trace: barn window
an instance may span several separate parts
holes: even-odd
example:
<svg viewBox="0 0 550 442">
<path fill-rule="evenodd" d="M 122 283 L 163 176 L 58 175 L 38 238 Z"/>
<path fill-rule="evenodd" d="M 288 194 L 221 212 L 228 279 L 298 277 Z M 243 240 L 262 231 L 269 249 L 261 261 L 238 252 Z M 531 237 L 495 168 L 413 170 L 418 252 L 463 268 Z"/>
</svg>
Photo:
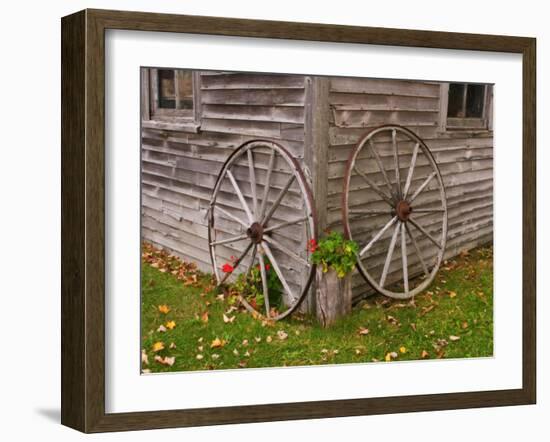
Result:
<svg viewBox="0 0 550 442">
<path fill-rule="evenodd" d="M 200 89 L 199 85 L 200 75 L 195 71 L 179 69 L 151 69 L 142 70 L 142 86 L 147 93 L 142 106 L 143 110 L 142 114 L 143 124 L 147 127 L 157 127 L 169 129 L 182 130 L 190 129 L 195 132 L 198 128 L 199 112 L 200 103 L 199 98 Z"/>
<path fill-rule="evenodd" d="M 441 95 L 442 99 L 442 123 L 441 125 L 444 130 L 490 130 L 492 127 L 491 116 L 492 102 L 492 86 L 483 84 L 465 83 L 447 83 L 442 85 Z"/>
</svg>

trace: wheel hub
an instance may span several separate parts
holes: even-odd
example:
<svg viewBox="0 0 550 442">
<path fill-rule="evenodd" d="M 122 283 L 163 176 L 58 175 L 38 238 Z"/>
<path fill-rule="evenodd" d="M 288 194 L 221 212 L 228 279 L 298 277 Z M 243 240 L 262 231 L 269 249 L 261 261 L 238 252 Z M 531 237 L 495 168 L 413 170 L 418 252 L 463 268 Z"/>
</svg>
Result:
<svg viewBox="0 0 550 442">
<path fill-rule="evenodd" d="M 260 223 L 256 222 L 254 222 L 247 230 L 247 232 L 246 232 L 248 236 L 254 243 L 258 244 L 262 241 L 263 237 L 263 230 L 264 230 Z"/>
<path fill-rule="evenodd" d="M 402 200 L 397 203 L 395 210 L 398 217 L 403 222 L 408 220 L 409 216 L 412 212 L 412 208 L 407 201 L 403 200 Z"/>
</svg>

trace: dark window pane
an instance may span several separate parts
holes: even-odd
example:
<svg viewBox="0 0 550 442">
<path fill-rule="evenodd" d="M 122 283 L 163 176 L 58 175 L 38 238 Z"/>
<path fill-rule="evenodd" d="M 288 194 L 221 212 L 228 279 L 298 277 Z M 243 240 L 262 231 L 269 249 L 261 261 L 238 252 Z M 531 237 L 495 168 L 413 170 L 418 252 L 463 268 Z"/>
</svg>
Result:
<svg viewBox="0 0 550 442">
<path fill-rule="evenodd" d="M 465 116 L 464 101 L 464 95 L 466 84 L 452 83 L 449 86 L 448 107 L 447 116 L 449 117 L 460 118 Z"/>
<path fill-rule="evenodd" d="M 176 105 L 175 88 L 175 76 L 173 70 L 164 70 L 158 69 L 158 104 L 159 108 L 175 109 Z"/>
<path fill-rule="evenodd" d="M 178 91 L 178 109 L 193 109 L 193 91 L 192 72 L 180 70 L 176 72 Z"/>
<path fill-rule="evenodd" d="M 483 111 L 485 91 L 485 85 L 479 85 L 469 84 L 467 92 L 466 109 L 466 117 L 475 118 L 481 118 L 483 115 Z"/>
</svg>

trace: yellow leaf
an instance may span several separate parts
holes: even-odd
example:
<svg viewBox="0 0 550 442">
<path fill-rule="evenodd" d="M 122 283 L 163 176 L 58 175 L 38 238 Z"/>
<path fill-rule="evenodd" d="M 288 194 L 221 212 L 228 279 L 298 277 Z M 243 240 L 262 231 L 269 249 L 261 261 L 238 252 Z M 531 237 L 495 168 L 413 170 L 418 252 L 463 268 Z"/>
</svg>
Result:
<svg viewBox="0 0 550 442">
<path fill-rule="evenodd" d="M 175 321 L 171 320 L 173 321 L 168 321 L 165 326 L 166 326 L 166 328 L 171 330 L 175 328 L 176 326 L 176 325 Z"/>
<path fill-rule="evenodd" d="M 196 357 L 197 360 L 202 360 L 204 356 L 201 354 L 197 354 Z"/>
<path fill-rule="evenodd" d="M 170 310 L 170 308 L 165 304 L 158 306 L 158 310 L 162 313 L 167 314 Z"/>
<path fill-rule="evenodd" d="M 395 352 L 388 352 L 385 357 L 385 361 L 388 362 L 398 357 L 398 354 Z"/>
<path fill-rule="evenodd" d="M 404 354 L 404 352 L 405 354 L 407 350 L 406 347 L 402 346 L 399 349 L 400 353 Z"/>
<path fill-rule="evenodd" d="M 226 342 L 225 341 L 218 338 L 215 338 L 211 343 L 210 347 L 213 348 L 219 348 L 224 346 Z"/>
<path fill-rule="evenodd" d="M 424 358 L 422 359 L 429 357 L 429 353 L 425 350 L 423 350 L 421 354 L 421 358 Z"/>
<path fill-rule="evenodd" d="M 270 335 L 266 337 L 266 341 L 267 343 L 271 343 L 272 342 L 272 338 Z"/>
<path fill-rule="evenodd" d="M 163 342 L 162 341 L 158 341 L 153 344 L 152 349 L 153 352 L 157 352 L 163 350 L 165 347 Z"/>
<path fill-rule="evenodd" d="M 456 341 L 460 340 L 460 336 L 450 335 L 449 338 L 452 341 Z"/>
<path fill-rule="evenodd" d="M 452 298 L 456 297 L 457 296 L 456 292 L 452 291 L 449 291 L 449 297 Z"/>
</svg>

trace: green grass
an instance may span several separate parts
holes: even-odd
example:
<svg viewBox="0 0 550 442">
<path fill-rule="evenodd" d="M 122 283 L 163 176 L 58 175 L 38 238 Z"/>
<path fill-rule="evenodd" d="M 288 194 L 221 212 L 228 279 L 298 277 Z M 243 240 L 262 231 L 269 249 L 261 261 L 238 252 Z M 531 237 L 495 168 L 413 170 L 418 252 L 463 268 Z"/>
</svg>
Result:
<svg viewBox="0 0 550 442">
<path fill-rule="evenodd" d="M 342 319 L 330 328 L 321 328 L 313 318 L 295 316 L 273 324 L 267 324 L 240 309 L 225 316 L 236 318 L 230 323 L 225 323 L 222 315 L 230 309 L 230 298 L 220 296 L 216 289 L 208 291 L 212 276 L 199 274 L 197 285 L 186 285 L 168 272 L 163 273 L 145 262 L 142 267 L 142 347 L 147 356 L 148 364 L 141 364 L 145 371 L 155 372 L 330 364 L 384 361 L 392 351 L 395 361 L 421 359 L 424 351 L 424 359 L 478 357 L 491 356 L 493 351 L 493 287 L 492 248 L 485 247 L 445 262 L 428 291 L 416 297 L 415 302 L 393 301 L 381 296 L 374 296 L 354 308 L 352 314 Z M 176 358 L 172 366 L 164 365 L 154 360 L 155 355 Z M 158 331 L 159 326 L 175 320 L 176 326 L 163 332 Z M 215 338 L 226 342 L 222 347 L 210 348 Z M 155 342 L 163 342 L 165 348 L 157 352 L 152 351 Z M 162 314 L 157 307 L 166 304 L 171 310 Z M 361 327 L 370 329 L 367 335 L 358 334 Z M 208 322 L 204 322 L 204 312 L 208 312 Z"/>
</svg>

